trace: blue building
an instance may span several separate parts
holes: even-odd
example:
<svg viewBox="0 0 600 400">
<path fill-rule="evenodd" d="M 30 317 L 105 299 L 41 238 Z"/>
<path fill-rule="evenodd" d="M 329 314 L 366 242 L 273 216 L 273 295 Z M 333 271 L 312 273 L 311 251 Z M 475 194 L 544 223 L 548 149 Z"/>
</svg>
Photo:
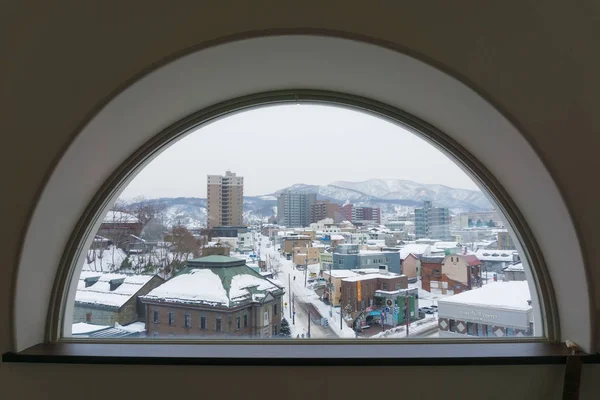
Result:
<svg viewBox="0 0 600 400">
<path fill-rule="evenodd" d="M 387 266 L 388 271 L 393 273 L 402 274 L 400 258 L 399 252 L 395 251 L 373 251 L 367 250 L 361 251 L 358 244 L 341 244 L 336 247 L 333 253 L 333 269 L 353 269 L 378 268 L 383 265 Z"/>
</svg>

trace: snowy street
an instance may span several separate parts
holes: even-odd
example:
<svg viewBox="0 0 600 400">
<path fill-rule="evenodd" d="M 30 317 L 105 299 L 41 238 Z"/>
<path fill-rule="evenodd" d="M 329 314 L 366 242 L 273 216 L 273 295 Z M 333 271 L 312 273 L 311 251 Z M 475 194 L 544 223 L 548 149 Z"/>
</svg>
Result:
<svg viewBox="0 0 600 400">
<path fill-rule="evenodd" d="M 294 268 L 293 262 L 280 255 L 273 245 L 267 246 L 270 242 L 267 237 L 257 233 L 255 241 L 256 249 L 260 249 L 260 259 L 265 259 L 269 256 L 277 256 L 281 262 L 282 267 L 280 272 L 275 279 L 285 286 L 286 292 L 284 302 L 288 304 L 284 309 L 286 318 L 290 324 L 293 338 L 308 333 L 308 311 L 311 306 L 318 311 L 323 318 L 327 318 L 329 326 L 325 327 L 311 322 L 310 334 L 312 338 L 356 338 L 355 332 L 344 321 L 340 330 L 340 315 L 339 308 L 332 307 L 324 303 L 314 291 L 305 286 L 305 271 Z M 437 337 L 437 316 L 428 315 L 424 320 L 412 322 L 409 328 L 409 337 Z M 377 338 L 401 338 L 406 336 L 405 326 L 399 326 L 371 336 Z M 419 307 L 436 305 L 438 296 L 424 291 L 419 288 Z M 290 316 L 290 308 L 293 301 L 295 305 L 295 325 Z M 409 286 L 420 286 L 420 281 L 418 284 Z"/>
</svg>

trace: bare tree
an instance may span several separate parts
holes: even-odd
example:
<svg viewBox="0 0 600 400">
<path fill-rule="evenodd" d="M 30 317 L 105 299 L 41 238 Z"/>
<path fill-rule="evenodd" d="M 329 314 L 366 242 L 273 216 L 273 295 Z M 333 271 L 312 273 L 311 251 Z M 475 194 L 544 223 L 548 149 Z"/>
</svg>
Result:
<svg viewBox="0 0 600 400">
<path fill-rule="evenodd" d="M 281 273 L 283 265 L 280 259 L 277 255 L 268 254 L 266 260 L 266 267 L 267 271 L 271 273 L 275 279 L 276 279 L 280 272 Z"/>
</svg>

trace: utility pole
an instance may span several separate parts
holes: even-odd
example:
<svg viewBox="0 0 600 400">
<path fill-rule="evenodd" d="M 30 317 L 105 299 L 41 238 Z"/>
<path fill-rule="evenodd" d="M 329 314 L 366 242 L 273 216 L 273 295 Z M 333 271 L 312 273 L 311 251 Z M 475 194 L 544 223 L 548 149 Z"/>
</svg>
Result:
<svg viewBox="0 0 600 400">
<path fill-rule="evenodd" d="M 406 337 L 410 336 L 409 335 L 410 316 L 409 303 L 409 298 L 405 292 L 404 304 L 405 302 L 405 313 L 406 333 Z"/>
<path fill-rule="evenodd" d="M 295 294 L 293 294 L 292 301 L 292 310 L 293 308 L 292 317 L 293 325 L 295 325 Z"/>
<path fill-rule="evenodd" d="M 288 298 L 290 306 L 289 312 L 290 316 L 290 319 L 292 316 L 292 306 L 291 295 L 292 291 L 291 284 L 291 276 L 292 275 L 288 274 L 288 290 L 289 290 L 288 294 Z"/>
<path fill-rule="evenodd" d="M 311 312 L 309 307 L 308 316 L 308 327 L 307 338 L 310 338 L 311 320 Z"/>
<path fill-rule="evenodd" d="M 308 247 L 306 248 L 305 263 L 305 281 L 305 288 L 307 285 L 307 275 L 308 257 Z"/>
</svg>

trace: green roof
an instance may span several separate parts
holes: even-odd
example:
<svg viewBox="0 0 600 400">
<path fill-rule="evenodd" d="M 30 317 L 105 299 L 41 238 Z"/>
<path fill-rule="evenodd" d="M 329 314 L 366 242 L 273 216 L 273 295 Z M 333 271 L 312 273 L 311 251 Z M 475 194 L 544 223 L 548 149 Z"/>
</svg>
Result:
<svg viewBox="0 0 600 400">
<path fill-rule="evenodd" d="M 241 266 L 245 265 L 245 260 L 237 258 L 220 255 L 209 255 L 211 256 L 202 257 L 190 260 L 187 263 L 188 266 L 193 266 L 199 268 L 210 268 L 217 267 L 215 268 L 226 267 Z"/>
</svg>

